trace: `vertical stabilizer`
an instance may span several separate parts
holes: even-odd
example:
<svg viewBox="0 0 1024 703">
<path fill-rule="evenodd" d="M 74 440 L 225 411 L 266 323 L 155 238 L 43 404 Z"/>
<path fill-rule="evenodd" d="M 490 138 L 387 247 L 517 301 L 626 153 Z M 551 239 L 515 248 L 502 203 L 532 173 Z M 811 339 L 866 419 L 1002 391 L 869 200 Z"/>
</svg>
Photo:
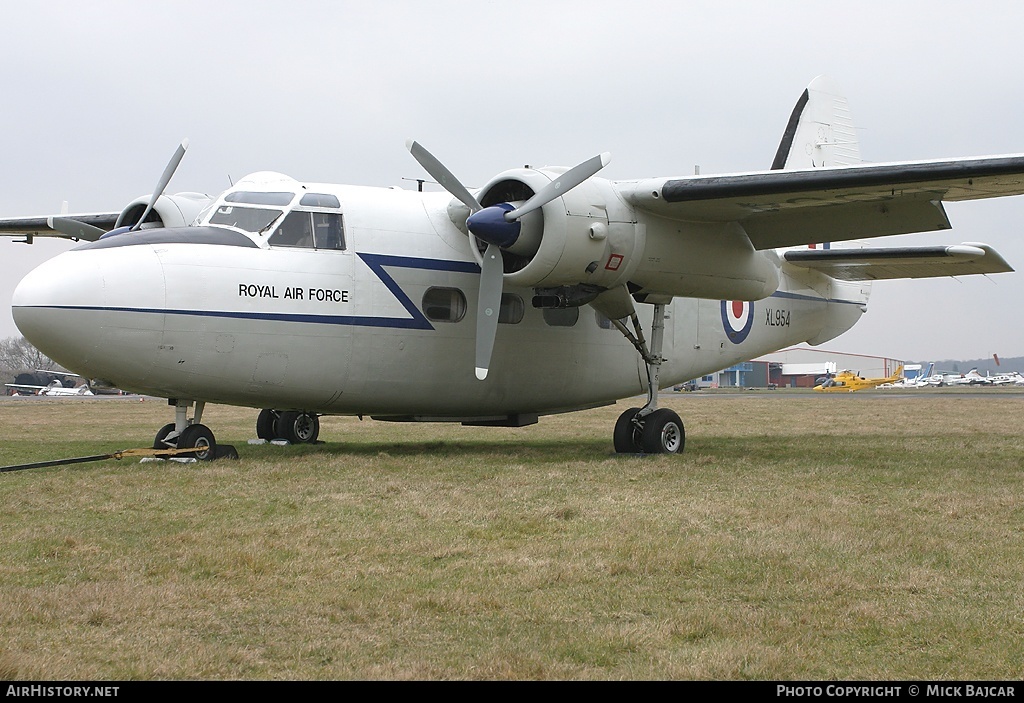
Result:
<svg viewBox="0 0 1024 703">
<path fill-rule="evenodd" d="M 807 87 L 796 104 L 771 167 L 774 170 L 808 168 L 851 165 L 861 163 L 859 144 L 848 102 L 831 79 L 825 76 L 818 76 Z"/>
</svg>

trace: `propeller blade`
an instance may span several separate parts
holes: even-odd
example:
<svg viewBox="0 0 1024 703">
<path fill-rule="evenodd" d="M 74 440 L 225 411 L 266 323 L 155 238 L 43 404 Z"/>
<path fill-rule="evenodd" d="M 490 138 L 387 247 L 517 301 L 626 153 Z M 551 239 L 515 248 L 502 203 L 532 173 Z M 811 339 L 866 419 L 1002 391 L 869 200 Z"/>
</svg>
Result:
<svg viewBox="0 0 1024 703">
<path fill-rule="evenodd" d="M 522 205 L 505 215 L 505 219 L 510 222 L 540 208 L 544 205 L 579 185 L 605 167 L 610 162 L 610 154 L 605 152 L 575 166 L 544 187 Z"/>
<path fill-rule="evenodd" d="M 54 216 L 47 219 L 47 223 L 50 228 L 60 233 L 76 239 L 88 241 L 96 241 L 107 232 L 102 229 L 94 226 L 71 218 Z"/>
<path fill-rule="evenodd" d="M 500 247 L 494 244 L 489 244 L 484 254 L 481 270 L 477 320 L 475 370 L 477 379 L 484 380 L 488 373 L 497 328 L 503 283 L 503 261 Z"/>
<path fill-rule="evenodd" d="M 135 231 L 140 228 L 162 194 L 174 174 L 188 147 L 188 139 L 184 139 L 175 152 L 165 169 L 156 187 L 146 208 L 138 222 L 130 230 Z"/>
<path fill-rule="evenodd" d="M 448 169 L 419 143 L 409 139 L 405 144 L 413 156 L 429 175 L 452 195 L 463 203 L 474 212 L 478 211 L 483 208 L 476 199 Z"/>
</svg>

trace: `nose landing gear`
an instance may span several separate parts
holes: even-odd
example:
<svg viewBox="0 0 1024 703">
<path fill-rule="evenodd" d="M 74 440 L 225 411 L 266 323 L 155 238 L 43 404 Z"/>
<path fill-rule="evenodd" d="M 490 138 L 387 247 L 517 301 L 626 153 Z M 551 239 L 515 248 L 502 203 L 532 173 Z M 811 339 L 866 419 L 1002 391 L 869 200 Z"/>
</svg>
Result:
<svg viewBox="0 0 1024 703">
<path fill-rule="evenodd" d="M 198 449 L 190 455 L 204 461 L 219 458 L 238 458 L 237 452 L 232 445 L 218 445 L 211 429 L 200 423 L 206 402 L 194 401 L 195 408 L 192 419 L 187 418 L 189 407 L 193 405 L 193 401 L 172 399 L 168 403 L 175 406 L 175 422 L 163 426 L 155 435 L 153 449 Z"/>
</svg>

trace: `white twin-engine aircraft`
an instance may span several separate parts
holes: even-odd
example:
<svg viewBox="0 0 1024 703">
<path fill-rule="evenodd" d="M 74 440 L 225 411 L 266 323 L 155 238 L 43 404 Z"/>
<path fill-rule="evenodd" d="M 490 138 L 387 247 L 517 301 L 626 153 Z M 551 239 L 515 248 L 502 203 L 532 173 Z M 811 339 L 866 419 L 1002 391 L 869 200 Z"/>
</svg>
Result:
<svg viewBox="0 0 1024 703">
<path fill-rule="evenodd" d="M 471 191 L 421 145 L 409 141 L 410 153 L 448 193 L 305 183 L 269 171 L 250 175 L 214 199 L 194 194 L 162 195 L 186 144 L 173 157 L 153 194 L 130 203 L 121 214 L 2 220 L 2 232 L 86 240 L 27 274 L 13 295 L 13 317 L 27 339 L 56 362 L 102 384 L 170 399 L 176 420 L 158 431 L 153 447 L 198 448 L 201 459 L 217 456 L 214 434 L 200 422 L 206 402 L 262 408 L 255 425 L 259 437 L 315 442 L 321 415 L 358 415 L 393 421 L 451 421 L 484 426 L 525 426 L 544 415 L 593 408 L 647 392 L 647 403 L 622 413 L 613 430 L 614 449 L 622 453 L 680 452 L 684 447 L 684 425 L 675 411 L 658 407 L 658 390 L 803 341 L 818 345 L 851 328 L 865 311 L 871 280 L 1003 272 L 1013 269 L 986 244 L 886 249 L 814 248 L 807 245 L 950 228 L 942 202 L 1024 194 L 1024 155 L 863 165 L 846 100 L 822 77 L 805 90 L 793 111 L 771 170 L 727 175 L 612 181 L 594 175 L 609 161 L 603 154 L 570 169 L 524 167 L 503 172 Z"/>
</svg>

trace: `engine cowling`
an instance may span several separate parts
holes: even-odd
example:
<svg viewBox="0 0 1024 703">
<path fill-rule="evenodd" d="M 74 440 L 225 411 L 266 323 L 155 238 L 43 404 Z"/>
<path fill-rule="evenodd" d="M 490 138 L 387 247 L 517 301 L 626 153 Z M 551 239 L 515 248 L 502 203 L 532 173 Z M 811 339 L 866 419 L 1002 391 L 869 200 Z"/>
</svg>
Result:
<svg viewBox="0 0 1024 703">
<path fill-rule="evenodd" d="M 539 209 L 522 216 L 518 236 L 512 243 L 501 243 L 506 284 L 513 286 L 540 288 L 585 285 L 604 289 L 624 284 L 638 263 L 636 256 L 642 249 L 630 208 L 616 194 L 607 180 L 593 177 L 544 205 Z M 504 203 L 519 206 L 563 173 L 564 169 L 534 169 L 529 167 L 505 171 L 494 177 L 479 190 L 478 199 L 484 208 Z"/>
<path fill-rule="evenodd" d="M 161 195 L 147 217 L 141 228 L 160 227 L 183 227 L 192 224 L 203 210 L 214 200 L 207 195 L 191 192 L 184 192 L 171 195 Z M 134 226 L 144 212 L 152 196 L 152 194 L 140 196 L 132 201 L 122 210 L 116 221 L 115 228 Z"/>
</svg>

